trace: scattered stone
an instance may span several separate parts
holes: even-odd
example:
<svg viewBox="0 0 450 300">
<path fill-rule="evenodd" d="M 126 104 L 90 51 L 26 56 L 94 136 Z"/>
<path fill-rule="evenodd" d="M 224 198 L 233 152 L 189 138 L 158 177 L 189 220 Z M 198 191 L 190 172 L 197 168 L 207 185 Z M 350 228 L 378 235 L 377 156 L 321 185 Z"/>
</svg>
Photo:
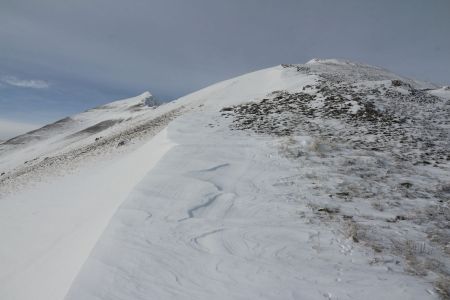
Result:
<svg viewBox="0 0 450 300">
<path fill-rule="evenodd" d="M 336 193 L 337 196 L 341 198 L 346 198 L 350 195 L 349 194 L 348 192 L 340 192 Z"/>
<path fill-rule="evenodd" d="M 320 212 L 324 212 L 330 214 L 335 214 L 340 212 L 340 209 L 336 207 L 322 207 L 324 208 L 319 208 L 318 211 Z"/>
<path fill-rule="evenodd" d="M 404 182 L 400 183 L 401 186 L 409 189 L 410 188 L 414 185 L 413 184 L 409 182 Z"/>
<path fill-rule="evenodd" d="M 393 86 L 398 87 L 403 85 L 403 82 L 400 80 L 392 80 L 391 82 Z"/>
</svg>

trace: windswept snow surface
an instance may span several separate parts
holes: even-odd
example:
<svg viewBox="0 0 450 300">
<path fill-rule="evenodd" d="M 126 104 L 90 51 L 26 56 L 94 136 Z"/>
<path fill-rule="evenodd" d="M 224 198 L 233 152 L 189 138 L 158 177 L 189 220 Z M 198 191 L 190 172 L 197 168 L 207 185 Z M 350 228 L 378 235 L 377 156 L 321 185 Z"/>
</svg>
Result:
<svg viewBox="0 0 450 300">
<path fill-rule="evenodd" d="M 156 299 L 434 299 L 445 292 L 448 263 L 441 263 L 447 234 L 437 241 L 432 234 L 445 230 L 445 198 L 450 189 L 441 183 L 450 178 L 443 150 L 448 143 L 443 117 L 448 106 L 443 98 L 432 97 L 435 86 L 403 78 L 382 69 L 346 61 L 316 59 L 304 65 L 283 65 L 251 73 L 219 83 L 156 108 L 142 107 L 152 99 L 143 95 L 92 110 L 94 115 L 70 119 L 85 120 L 87 126 L 71 125 L 54 141 L 40 134 L 25 136 L 26 146 L 12 143 L 0 150 L 0 164 L 7 172 L 0 184 L 7 192 L 0 200 L 0 237 L 5 246 L 0 249 L 0 299 L 65 299 L 69 300 Z M 427 159 L 435 159 L 433 167 L 397 165 L 397 156 L 425 159 L 423 149 L 409 144 L 404 154 L 395 139 L 400 131 L 391 131 L 383 122 L 398 121 L 393 117 L 385 118 L 383 113 L 390 113 L 392 97 L 401 102 L 411 99 L 427 100 L 424 113 L 415 103 L 407 116 L 414 120 L 406 134 L 412 139 L 421 138 L 420 146 L 437 135 L 442 139 L 431 146 Z M 439 207 L 432 223 L 413 223 L 401 210 L 424 212 L 417 217 L 424 218 L 429 208 Z M 358 148 L 366 136 L 370 143 L 381 143 L 376 150 Z M 422 113 L 434 114 L 435 123 L 423 124 Z M 414 271 L 423 265 L 424 274 L 415 274 L 407 270 L 414 261 Z M 47 180 L 29 185 L 35 175 L 48 176 Z M 32 159 L 31 166 L 22 167 L 24 156 Z M 55 179 L 67 167 L 73 173 Z M 394 136 L 392 142 L 383 140 L 384 135 Z M 335 144 L 325 142 L 327 137 L 335 138 Z M 339 144 L 339 135 L 349 140 Z M 378 243 L 369 243 L 375 233 Z M 393 251 L 386 239 L 397 245 Z M 10 164 L 7 157 L 15 158 Z"/>
<path fill-rule="evenodd" d="M 250 137 L 244 134 L 230 134 L 226 125 L 210 127 L 204 125 L 206 112 L 183 116 L 169 126 L 169 138 L 178 145 L 168 153 L 153 171 L 148 174 L 120 208 L 100 240 L 73 286 L 66 299 L 302 299 L 430 299 L 425 286 L 411 277 L 388 271 L 384 268 L 368 267 L 366 254 L 336 232 L 315 224 L 305 223 L 300 216 L 308 208 L 295 200 L 295 193 L 301 192 L 301 187 L 281 187 L 284 179 L 295 176 L 290 162 L 280 158 L 274 150 L 272 139 Z M 214 114 L 210 114 L 206 119 L 214 124 Z"/>
</svg>

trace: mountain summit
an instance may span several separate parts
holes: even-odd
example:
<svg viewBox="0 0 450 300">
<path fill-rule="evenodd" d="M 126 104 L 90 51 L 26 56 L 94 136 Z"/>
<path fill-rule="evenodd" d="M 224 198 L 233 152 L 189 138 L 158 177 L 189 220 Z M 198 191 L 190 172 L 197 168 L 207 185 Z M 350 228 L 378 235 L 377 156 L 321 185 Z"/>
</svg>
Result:
<svg viewBox="0 0 450 300">
<path fill-rule="evenodd" d="M 449 246 L 450 148 L 450 90 L 399 76 L 382 68 L 336 59 L 314 59 L 305 64 L 286 64 L 254 72 L 221 82 L 171 102 L 157 105 L 150 93 L 105 105 L 62 120 L 0 144 L 0 235 L 4 246 L 0 252 L 0 299 L 319 299 L 435 299 L 448 297 L 450 282 Z"/>
</svg>

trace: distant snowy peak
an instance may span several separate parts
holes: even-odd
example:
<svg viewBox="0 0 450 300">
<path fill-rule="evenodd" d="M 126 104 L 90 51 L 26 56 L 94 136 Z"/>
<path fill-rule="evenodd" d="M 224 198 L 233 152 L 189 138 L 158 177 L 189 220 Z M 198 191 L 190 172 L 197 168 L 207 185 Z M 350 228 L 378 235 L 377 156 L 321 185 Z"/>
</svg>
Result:
<svg viewBox="0 0 450 300">
<path fill-rule="evenodd" d="M 127 109 L 131 107 L 143 106 L 154 107 L 159 105 L 159 103 L 155 98 L 150 92 L 147 91 L 137 96 L 120 100 L 114 101 L 98 107 L 93 109 Z"/>
<path fill-rule="evenodd" d="M 144 104 L 149 107 L 156 107 L 160 105 L 161 103 L 161 102 L 157 100 L 154 96 L 147 92 L 146 91 L 146 95 L 144 99 Z"/>
<path fill-rule="evenodd" d="M 148 107 L 156 107 L 160 105 L 162 103 L 154 97 L 149 91 L 147 91 L 136 97 L 137 98 Z"/>
</svg>

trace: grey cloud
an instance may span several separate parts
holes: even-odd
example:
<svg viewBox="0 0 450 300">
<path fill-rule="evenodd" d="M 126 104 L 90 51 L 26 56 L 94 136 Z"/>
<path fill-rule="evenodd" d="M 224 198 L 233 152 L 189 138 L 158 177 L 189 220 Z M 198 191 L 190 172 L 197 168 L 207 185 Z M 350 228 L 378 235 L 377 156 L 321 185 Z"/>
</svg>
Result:
<svg viewBox="0 0 450 300">
<path fill-rule="evenodd" d="M 1 76 L 0 81 L 11 86 L 19 87 L 22 88 L 26 88 L 43 89 L 47 88 L 51 85 L 46 81 L 42 80 L 31 79 L 33 80 L 25 79 L 20 79 L 14 76 Z"/>
</svg>

